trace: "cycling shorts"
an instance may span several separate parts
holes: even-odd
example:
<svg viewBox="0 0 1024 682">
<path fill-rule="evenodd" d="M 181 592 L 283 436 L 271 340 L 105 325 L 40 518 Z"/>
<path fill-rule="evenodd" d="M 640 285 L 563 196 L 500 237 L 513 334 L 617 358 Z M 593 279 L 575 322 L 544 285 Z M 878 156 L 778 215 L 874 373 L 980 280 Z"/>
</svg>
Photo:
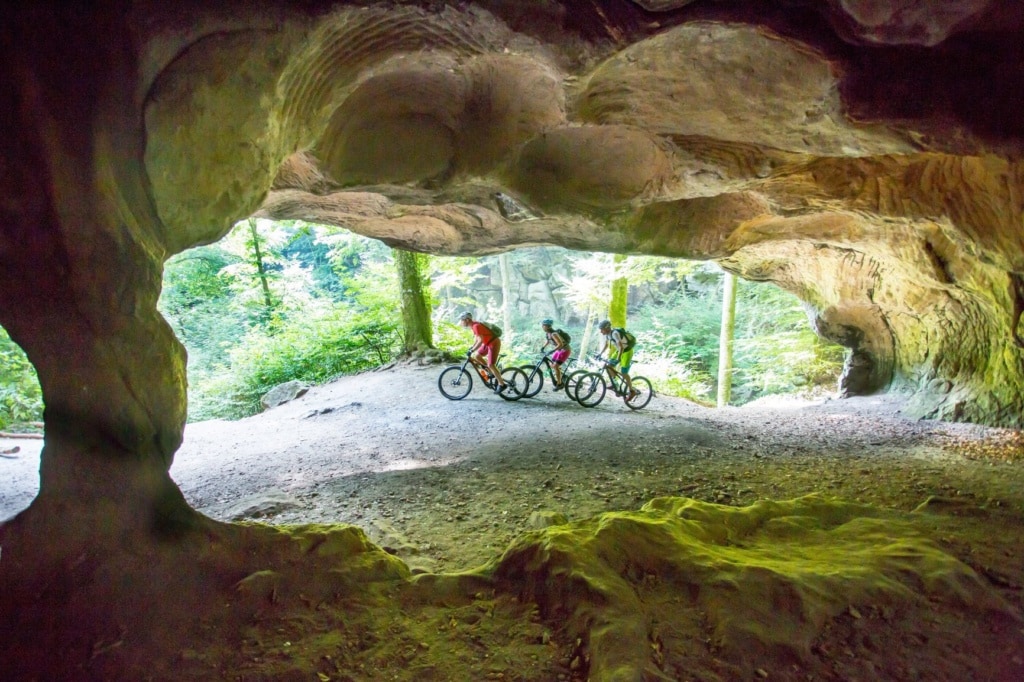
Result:
<svg viewBox="0 0 1024 682">
<path fill-rule="evenodd" d="M 615 354 L 609 359 L 609 363 L 614 367 L 617 367 L 618 371 L 623 374 L 628 374 L 631 366 L 634 353 L 634 349 L 630 349 L 630 350 L 622 352 L 616 356 Z"/>
<path fill-rule="evenodd" d="M 477 351 L 478 356 L 486 361 L 489 366 L 494 366 L 500 353 L 501 343 L 500 339 L 494 338 L 490 343 L 482 346 Z"/>
<path fill-rule="evenodd" d="M 559 365 L 563 363 L 569 358 L 570 352 L 569 348 L 563 348 L 557 350 L 553 352 L 551 358 L 554 363 Z"/>
</svg>

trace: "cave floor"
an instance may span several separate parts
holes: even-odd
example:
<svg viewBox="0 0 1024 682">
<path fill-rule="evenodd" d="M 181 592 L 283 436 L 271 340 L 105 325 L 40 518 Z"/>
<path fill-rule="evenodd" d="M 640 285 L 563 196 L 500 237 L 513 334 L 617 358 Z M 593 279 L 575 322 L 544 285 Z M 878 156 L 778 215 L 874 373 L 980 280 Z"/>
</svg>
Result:
<svg viewBox="0 0 1024 682">
<path fill-rule="evenodd" d="M 868 505 L 909 524 L 940 549 L 969 566 L 986 586 L 1018 614 L 1024 604 L 1024 565 L 1018 552 L 1024 543 L 1024 444 L 1018 431 L 905 419 L 900 396 L 810 401 L 789 400 L 716 410 L 657 395 L 645 411 L 632 412 L 610 396 L 594 410 L 581 408 L 547 386 L 537 398 L 508 403 L 476 386 L 465 401 L 447 401 L 436 389 L 437 367 L 400 366 L 315 387 L 300 399 L 243 421 L 190 424 L 171 473 L 191 504 L 212 519 L 274 525 L 351 523 L 412 570 L 413 583 L 433 595 L 459 593 L 461 597 L 424 600 L 416 589 L 386 588 L 359 618 L 349 603 L 343 616 L 300 595 L 296 611 L 267 617 L 266 629 L 252 613 L 245 627 L 220 623 L 228 650 L 199 646 L 173 651 L 178 664 L 152 663 L 154 680 L 174 670 L 181 679 L 318 679 L 453 679 L 585 680 L 587 644 L 559 629 L 557 619 L 523 600 L 461 584 L 455 589 L 421 579 L 473 573 L 499 557 L 522 532 L 547 526 L 560 515 L 575 522 L 609 511 L 636 510 L 653 498 L 673 496 L 734 507 L 813 494 Z M 787 652 L 732 666 L 710 650 L 668 664 L 661 640 L 650 643 L 665 679 L 955 679 L 972 670 L 971 679 L 1017 679 L 1024 666 L 1024 633 L 1018 620 L 992 639 L 960 633 L 974 616 L 982 630 L 987 616 L 944 607 L 933 598 L 924 635 L 891 616 L 875 621 L 863 606 L 849 611 L 861 625 L 880 626 L 881 645 L 834 617 L 816 639 L 813 666 Z M 0 515 L 6 517 L 31 500 L 36 449 L 24 442 L 18 458 L 0 460 L 0 471 L 9 470 Z M 109 653 L 94 641 L 89 664 Z M 108 677 L 117 666 L 93 667 Z"/>
</svg>

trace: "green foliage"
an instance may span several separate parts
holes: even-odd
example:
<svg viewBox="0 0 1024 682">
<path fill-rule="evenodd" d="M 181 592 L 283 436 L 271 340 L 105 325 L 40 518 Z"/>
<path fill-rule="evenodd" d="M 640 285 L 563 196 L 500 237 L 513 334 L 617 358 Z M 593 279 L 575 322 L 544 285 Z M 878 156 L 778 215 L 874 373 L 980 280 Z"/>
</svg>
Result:
<svg viewBox="0 0 1024 682">
<path fill-rule="evenodd" d="M 233 261 L 232 257 L 216 246 L 198 247 L 170 258 L 165 265 L 162 292 L 157 307 L 168 321 L 178 338 L 188 351 L 189 374 L 200 373 L 222 367 L 227 363 L 225 349 L 234 346 L 245 336 L 249 324 L 247 313 L 235 304 L 232 287 L 228 277 L 223 274 L 223 269 Z"/>
<path fill-rule="evenodd" d="M 293 379 L 315 384 L 390 361 L 401 349 L 401 321 L 399 289 L 390 249 L 379 242 L 333 228 L 297 222 L 259 226 L 274 250 L 275 288 L 280 303 L 268 325 L 250 324 L 242 326 L 242 334 L 234 343 L 221 343 L 221 362 L 196 371 L 190 384 L 190 420 L 243 417 L 259 411 L 261 395 L 276 385 Z M 231 307 L 239 314 L 245 312 L 238 304 L 237 274 L 227 273 L 234 279 L 235 300 Z M 325 263 L 329 265 L 331 273 L 324 272 Z"/>
<path fill-rule="evenodd" d="M 803 304 L 794 296 L 773 285 L 753 283 L 739 280 L 733 375 L 733 404 L 740 404 L 767 395 L 810 391 L 835 385 L 842 366 L 844 348 L 820 340 L 811 330 Z M 635 364 L 662 392 L 712 404 L 717 388 L 718 355 L 722 304 L 722 273 L 716 266 L 703 265 L 690 269 L 684 286 L 672 288 L 659 302 L 630 312 L 629 327 L 638 337 L 638 348 Z"/>
<path fill-rule="evenodd" d="M 438 349 L 444 350 L 454 355 L 463 354 L 473 343 L 472 334 L 466 329 L 450 320 L 435 320 L 433 334 L 435 345 Z"/>
<path fill-rule="evenodd" d="M 754 284 L 740 280 L 738 293 L 736 342 L 734 364 L 734 401 L 741 403 L 766 395 L 811 391 L 824 387 L 835 388 L 845 351 L 841 346 L 823 341 L 811 330 L 805 306 L 794 296 L 773 285 Z"/>
<path fill-rule="evenodd" d="M 43 407 L 41 390 L 35 370 L 22 349 L 12 340 L 4 329 L 0 326 L 0 429 L 5 429 L 22 422 L 38 421 L 42 419 Z"/>
<path fill-rule="evenodd" d="M 315 291 L 336 301 L 344 300 L 345 287 L 334 266 L 332 259 L 332 250 L 328 244 L 321 239 L 315 226 L 299 221 L 291 221 L 283 224 L 292 226 L 296 231 L 281 251 L 282 258 L 296 261 L 303 269 L 309 270 Z"/>
<path fill-rule="evenodd" d="M 260 398 L 274 386 L 294 379 L 312 384 L 324 383 L 336 377 L 376 366 L 390 360 L 400 349 L 400 331 L 397 323 L 380 320 L 377 315 L 353 313 L 343 309 L 336 309 L 316 317 L 299 320 L 281 327 L 272 336 L 254 328 L 239 345 L 230 350 L 230 368 L 205 376 L 199 381 L 190 397 L 190 421 L 217 418 L 239 418 L 260 412 Z"/>
<path fill-rule="evenodd" d="M 694 368 L 689 364 L 676 358 L 665 355 L 653 355 L 649 353 L 642 353 L 642 359 L 636 359 L 635 364 L 642 362 L 642 372 L 633 371 L 637 375 L 641 374 L 652 380 L 655 386 L 655 391 L 662 394 L 680 397 L 710 407 L 715 404 L 712 399 L 715 388 L 708 375 Z"/>
<path fill-rule="evenodd" d="M 189 351 L 190 419 L 231 418 L 255 413 L 262 394 L 277 384 L 296 378 L 313 384 L 388 361 L 402 348 L 400 290 L 391 248 L 343 230 L 299 222 L 275 223 L 260 221 L 258 228 L 276 307 L 267 320 L 252 315 L 252 306 L 262 298 L 261 284 L 251 266 L 251 234 L 246 223 L 225 242 L 182 254 L 167 263 L 161 308 Z M 591 353 L 600 337 L 584 326 L 590 312 L 600 319 L 608 316 L 612 281 L 623 276 L 629 281 L 627 326 L 639 339 L 634 371 L 652 379 L 658 392 L 713 405 L 715 395 L 721 308 L 722 271 L 715 265 L 652 257 L 615 258 L 609 254 L 587 254 L 552 248 L 534 248 L 508 253 L 508 262 L 531 282 L 547 277 L 562 318 L 555 323 L 572 332 L 575 351 L 589 335 Z M 774 286 L 739 282 L 733 398 L 736 404 L 768 394 L 799 391 L 836 382 L 844 350 L 819 341 L 809 327 L 803 307 L 796 298 Z M 502 363 L 508 365 L 534 361 L 544 340 L 536 315 L 512 306 L 505 325 L 497 255 L 483 258 L 425 257 L 431 288 L 434 346 L 459 356 L 472 342 L 471 334 L 457 323 L 458 314 L 466 309 L 505 328 Z"/>
</svg>

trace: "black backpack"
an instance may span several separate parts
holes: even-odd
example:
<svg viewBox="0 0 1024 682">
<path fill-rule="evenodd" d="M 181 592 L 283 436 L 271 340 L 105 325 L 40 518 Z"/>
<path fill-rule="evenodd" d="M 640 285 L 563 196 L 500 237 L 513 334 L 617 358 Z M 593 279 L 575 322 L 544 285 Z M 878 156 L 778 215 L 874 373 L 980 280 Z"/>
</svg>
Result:
<svg viewBox="0 0 1024 682">
<path fill-rule="evenodd" d="M 571 335 L 563 330 L 557 328 L 553 333 L 559 335 L 564 345 L 568 345 L 571 341 Z"/>
<path fill-rule="evenodd" d="M 625 352 L 633 349 L 636 343 L 636 339 L 634 335 L 624 329 L 620 327 L 621 328 L 616 328 L 612 331 L 619 333 L 620 337 L 626 339 L 626 345 Z"/>
</svg>

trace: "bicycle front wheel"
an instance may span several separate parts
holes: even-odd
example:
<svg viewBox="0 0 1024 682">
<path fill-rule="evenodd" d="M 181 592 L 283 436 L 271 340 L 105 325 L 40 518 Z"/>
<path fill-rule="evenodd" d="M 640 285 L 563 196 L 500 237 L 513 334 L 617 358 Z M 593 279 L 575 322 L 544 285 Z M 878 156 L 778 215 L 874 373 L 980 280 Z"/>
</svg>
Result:
<svg viewBox="0 0 1024 682">
<path fill-rule="evenodd" d="M 461 366 L 451 366 L 442 371 L 438 380 L 438 386 L 441 393 L 447 398 L 451 400 L 460 400 L 466 397 L 472 389 L 472 377 L 470 373 Z"/>
<path fill-rule="evenodd" d="M 599 373 L 592 372 L 586 374 L 578 379 L 577 384 L 574 390 L 574 397 L 577 402 L 584 407 L 594 407 L 601 403 L 605 396 L 607 387 L 603 377 Z"/>
<path fill-rule="evenodd" d="M 514 367 L 502 370 L 501 375 L 508 387 L 509 388 L 498 394 L 504 399 L 508 401 L 515 401 L 524 397 L 529 386 L 529 381 L 525 372 L 519 368 Z"/>
<path fill-rule="evenodd" d="M 543 388 L 544 379 L 542 371 L 538 368 L 534 366 L 523 366 L 518 369 L 523 371 L 527 378 L 527 386 L 524 393 L 521 397 L 527 398 L 531 398 L 537 395 Z"/>
<path fill-rule="evenodd" d="M 575 390 L 579 379 L 588 374 L 588 370 L 579 369 L 563 376 L 563 385 L 565 393 L 571 400 L 575 400 Z"/>
<path fill-rule="evenodd" d="M 650 401 L 654 393 L 652 385 L 650 381 L 644 377 L 638 376 L 631 379 L 633 390 L 638 393 L 630 400 L 628 394 L 624 398 L 626 406 L 634 410 L 639 410 L 646 406 Z"/>
</svg>

